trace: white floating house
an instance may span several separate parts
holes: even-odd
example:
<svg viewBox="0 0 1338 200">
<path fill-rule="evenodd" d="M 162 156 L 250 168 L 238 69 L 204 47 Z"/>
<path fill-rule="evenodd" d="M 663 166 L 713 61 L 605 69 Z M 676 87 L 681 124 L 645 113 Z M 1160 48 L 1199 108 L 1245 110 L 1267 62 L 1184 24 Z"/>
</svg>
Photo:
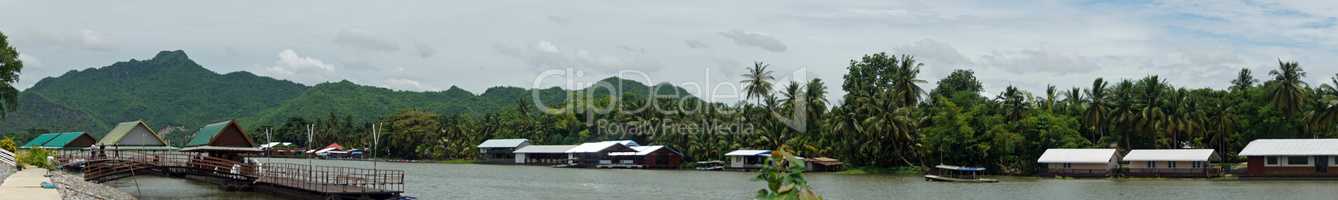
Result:
<svg viewBox="0 0 1338 200">
<path fill-rule="evenodd" d="M 1175 177 L 1211 177 L 1220 176 L 1220 169 L 1211 163 L 1220 159 L 1213 149 L 1136 149 L 1131 151 L 1123 157 L 1124 161 L 1129 162 L 1127 175 L 1134 176 L 1155 176 L 1162 177 L 1166 176 Z"/>
<path fill-rule="evenodd" d="M 1047 149 L 1037 161 L 1040 167 L 1045 167 L 1039 172 L 1043 175 L 1064 176 L 1108 176 L 1117 171 L 1119 167 L 1119 155 L 1116 149 Z"/>
<path fill-rule="evenodd" d="M 762 167 L 768 157 L 770 158 L 771 150 L 737 150 L 724 154 L 730 159 L 727 168 L 739 170 L 749 170 L 758 169 Z"/>
<path fill-rule="evenodd" d="M 479 152 L 478 160 L 490 163 L 508 163 L 516 160 L 515 157 L 514 151 L 528 145 L 529 141 L 526 139 L 489 139 L 477 145 Z"/>
<path fill-rule="evenodd" d="M 1247 157 L 1248 165 L 1245 176 L 1260 177 L 1338 177 L 1338 139 L 1258 139 L 1250 142 L 1245 148 L 1240 151 L 1239 155 Z"/>
</svg>

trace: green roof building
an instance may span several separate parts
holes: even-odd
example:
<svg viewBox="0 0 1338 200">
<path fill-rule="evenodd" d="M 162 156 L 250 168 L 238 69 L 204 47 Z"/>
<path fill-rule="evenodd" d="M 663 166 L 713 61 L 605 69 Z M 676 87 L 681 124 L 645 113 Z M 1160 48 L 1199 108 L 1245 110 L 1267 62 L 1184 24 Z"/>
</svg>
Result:
<svg viewBox="0 0 1338 200">
<path fill-rule="evenodd" d="M 83 132 L 68 132 L 64 133 L 59 133 L 49 141 L 44 144 L 40 145 L 40 148 L 53 149 L 80 149 L 87 148 L 97 142 L 92 136 Z"/>
<path fill-rule="evenodd" d="M 42 145 L 55 138 L 59 133 L 44 133 L 46 134 L 41 134 L 34 138 L 30 140 L 26 143 L 19 147 L 22 149 L 27 149 L 38 148 Z"/>
<path fill-rule="evenodd" d="M 190 140 L 181 151 L 186 152 L 204 152 L 213 157 L 217 157 L 230 160 L 241 161 L 242 157 L 240 154 L 245 153 L 255 153 L 261 151 L 252 140 L 236 122 L 234 119 L 228 121 L 220 122 L 207 125 L 197 130 Z"/>
</svg>

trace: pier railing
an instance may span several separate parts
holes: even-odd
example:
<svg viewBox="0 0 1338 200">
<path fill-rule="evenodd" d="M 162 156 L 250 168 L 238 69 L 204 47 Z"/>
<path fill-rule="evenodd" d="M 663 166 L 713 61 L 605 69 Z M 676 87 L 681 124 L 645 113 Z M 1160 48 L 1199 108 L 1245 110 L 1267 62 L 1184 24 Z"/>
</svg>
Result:
<svg viewBox="0 0 1338 200">
<path fill-rule="evenodd" d="M 207 156 L 198 153 L 171 151 L 108 151 L 96 153 L 87 151 L 66 151 L 57 156 L 58 163 L 72 163 L 79 161 L 85 162 L 84 177 L 95 182 L 107 181 L 140 173 L 161 172 L 163 168 L 185 168 L 190 173 L 240 180 L 245 180 L 285 187 L 327 194 L 388 193 L 397 193 L 404 190 L 404 174 L 403 170 L 369 169 L 348 167 L 320 166 L 292 163 L 246 163 Z"/>
<path fill-rule="evenodd" d="M 376 193 L 390 191 L 403 191 L 404 179 L 404 172 L 400 170 L 369 169 L 345 167 L 315 166 L 305 164 L 287 163 L 264 163 L 261 168 L 259 181 L 287 187 L 303 189 L 328 193 Z"/>
</svg>

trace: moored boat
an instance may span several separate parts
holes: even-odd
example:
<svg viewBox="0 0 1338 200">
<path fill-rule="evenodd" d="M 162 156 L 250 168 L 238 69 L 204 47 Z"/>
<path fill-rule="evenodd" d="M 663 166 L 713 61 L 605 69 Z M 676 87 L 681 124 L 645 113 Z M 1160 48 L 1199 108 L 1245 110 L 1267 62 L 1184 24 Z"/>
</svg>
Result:
<svg viewBox="0 0 1338 200">
<path fill-rule="evenodd" d="M 998 179 L 980 178 L 978 173 L 986 170 L 982 167 L 967 167 L 948 165 L 938 165 L 927 174 L 924 176 L 926 181 L 956 182 L 975 183 L 991 183 L 998 182 Z"/>
</svg>

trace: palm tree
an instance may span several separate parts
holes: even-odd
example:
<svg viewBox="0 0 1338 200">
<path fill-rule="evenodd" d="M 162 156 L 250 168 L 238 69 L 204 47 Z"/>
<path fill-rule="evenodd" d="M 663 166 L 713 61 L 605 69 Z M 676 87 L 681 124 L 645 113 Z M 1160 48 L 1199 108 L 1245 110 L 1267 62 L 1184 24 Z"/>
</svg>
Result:
<svg viewBox="0 0 1338 200">
<path fill-rule="evenodd" d="M 1279 69 L 1270 71 L 1270 74 L 1274 76 L 1273 87 L 1270 96 L 1273 105 L 1286 115 L 1285 117 L 1290 118 L 1299 111 L 1301 106 L 1305 101 L 1307 94 L 1305 83 L 1301 79 L 1306 75 L 1296 62 L 1289 62 L 1279 61 Z"/>
<path fill-rule="evenodd" d="M 915 61 L 913 56 L 907 55 L 903 55 L 895 67 L 894 77 L 892 77 L 893 93 L 898 99 L 898 103 L 905 107 L 911 107 L 916 106 L 919 102 L 922 94 L 924 94 L 924 90 L 916 84 L 925 83 L 927 82 L 916 78 L 920 72 L 920 67 L 924 65 Z"/>
<path fill-rule="evenodd" d="M 740 82 L 743 84 L 747 99 L 758 99 L 760 104 L 760 100 L 765 96 L 769 95 L 772 90 L 773 85 L 772 82 L 775 78 L 772 71 L 768 70 L 769 65 L 762 62 L 755 62 L 753 67 L 746 73 L 741 75 L 745 78 Z"/>
<path fill-rule="evenodd" d="M 1092 139 L 1098 140 L 1106 135 L 1107 116 L 1108 114 L 1109 105 L 1106 101 L 1106 90 L 1107 84 L 1100 77 L 1093 82 L 1092 88 L 1087 91 L 1088 100 L 1087 112 L 1085 116 L 1087 122 L 1088 128 L 1093 129 L 1097 136 Z"/>
<path fill-rule="evenodd" d="M 7 42 L 7 37 L 4 33 L 0 32 L 0 118 L 4 118 L 8 113 L 16 110 L 19 91 L 11 85 L 18 81 L 20 77 L 20 73 L 23 67 L 22 61 L 18 59 L 18 52 Z"/>
</svg>

